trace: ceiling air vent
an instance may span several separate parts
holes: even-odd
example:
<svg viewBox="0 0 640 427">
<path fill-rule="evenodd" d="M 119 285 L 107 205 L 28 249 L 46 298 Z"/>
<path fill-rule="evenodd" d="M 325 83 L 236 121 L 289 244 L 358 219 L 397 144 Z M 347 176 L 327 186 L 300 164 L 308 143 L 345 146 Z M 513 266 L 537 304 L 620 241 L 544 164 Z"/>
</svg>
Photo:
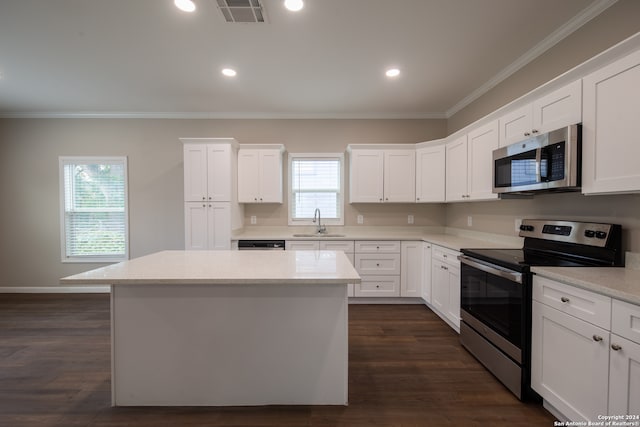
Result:
<svg viewBox="0 0 640 427">
<path fill-rule="evenodd" d="M 259 0 L 217 0 L 218 7 L 227 22 L 236 23 L 262 23 L 266 22 L 266 17 L 264 9 Z"/>
</svg>

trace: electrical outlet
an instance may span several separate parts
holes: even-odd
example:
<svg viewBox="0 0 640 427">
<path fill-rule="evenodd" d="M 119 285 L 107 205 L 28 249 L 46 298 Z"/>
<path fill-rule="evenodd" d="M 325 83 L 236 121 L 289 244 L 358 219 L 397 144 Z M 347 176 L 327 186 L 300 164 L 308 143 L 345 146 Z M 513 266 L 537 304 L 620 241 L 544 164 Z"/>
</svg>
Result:
<svg viewBox="0 0 640 427">
<path fill-rule="evenodd" d="M 414 216 L 412 215 L 408 215 L 408 224 L 414 224 Z"/>
<path fill-rule="evenodd" d="M 363 224 L 364 222 L 364 220 L 363 215 L 357 215 L 357 224 Z"/>
<path fill-rule="evenodd" d="M 468 227 L 472 227 L 473 222 L 472 217 L 473 216 L 468 216 L 467 219 L 467 225 Z"/>
<path fill-rule="evenodd" d="M 522 219 L 520 218 L 516 218 L 515 221 L 515 232 L 518 233 L 519 233 L 521 224 L 522 224 Z"/>
<path fill-rule="evenodd" d="M 255 216 L 251 216 L 250 219 L 250 221 L 252 225 L 256 225 L 257 223 L 257 217 Z"/>
</svg>

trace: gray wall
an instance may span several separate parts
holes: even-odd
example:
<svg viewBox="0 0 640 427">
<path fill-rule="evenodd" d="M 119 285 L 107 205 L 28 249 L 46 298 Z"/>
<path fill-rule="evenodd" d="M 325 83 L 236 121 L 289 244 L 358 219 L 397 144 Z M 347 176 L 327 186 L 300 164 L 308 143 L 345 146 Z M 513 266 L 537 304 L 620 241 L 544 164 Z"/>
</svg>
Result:
<svg viewBox="0 0 640 427">
<path fill-rule="evenodd" d="M 99 266 L 95 264 L 70 264 L 61 262 L 58 166 L 58 156 L 128 156 L 129 170 L 130 254 L 134 258 L 162 249 L 184 249 L 183 169 L 181 137 L 234 137 L 241 143 L 283 143 L 290 152 L 344 152 L 349 143 L 412 143 L 444 137 L 447 123 L 443 120 L 165 120 L 107 119 L 0 119 L 0 185 L 3 202 L 0 208 L 0 286 L 42 286 L 57 285 L 59 278 Z M 418 225 L 444 225 L 444 205 L 401 205 L 346 207 L 346 224 L 355 224 L 357 214 L 363 213 L 366 225 L 405 225 L 409 214 L 414 214 Z M 286 208 L 286 204 L 246 207 L 246 216 L 256 215 L 261 225 L 287 225 Z"/>
</svg>

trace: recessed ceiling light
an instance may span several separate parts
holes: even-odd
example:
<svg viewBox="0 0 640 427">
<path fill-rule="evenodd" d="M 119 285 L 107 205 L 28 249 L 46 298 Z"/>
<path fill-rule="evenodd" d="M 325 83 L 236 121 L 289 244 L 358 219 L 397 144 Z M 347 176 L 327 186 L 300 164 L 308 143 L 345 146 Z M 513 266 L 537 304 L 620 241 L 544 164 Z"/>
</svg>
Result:
<svg viewBox="0 0 640 427">
<path fill-rule="evenodd" d="M 229 68 L 225 68 L 221 70 L 222 74 L 228 77 L 233 77 L 237 75 L 237 72 L 233 69 Z"/>
<path fill-rule="evenodd" d="M 400 72 L 400 70 L 396 68 L 390 68 L 392 69 L 388 69 L 385 74 L 386 74 L 387 77 L 395 77 L 399 76 Z"/>
<path fill-rule="evenodd" d="M 291 11 L 298 11 L 302 9 L 304 5 L 303 0 L 284 0 L 284 4 L 287 9 Z"/>
<path fill-rule="evenodd" d="M 187 12 L 191 12 L 195 11 L 196 7 L 194 2 L 191 0 L 174 0 L 174 3 L 176 7 L 183 11 Z"/>
</svg>

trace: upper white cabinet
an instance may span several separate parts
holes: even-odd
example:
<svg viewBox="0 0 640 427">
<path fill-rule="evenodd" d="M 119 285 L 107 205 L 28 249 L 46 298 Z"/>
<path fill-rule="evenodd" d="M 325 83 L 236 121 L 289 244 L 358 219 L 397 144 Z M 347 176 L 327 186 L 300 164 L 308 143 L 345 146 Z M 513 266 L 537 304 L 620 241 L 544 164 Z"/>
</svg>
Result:
<svg viewBox="0 0 640 427">
<path fill-rule="evenodd" d="M 183 146 L 184 163 L 184 191 L 185 201 L 231 201 L 232 180 L 231 144 L 208 144 L 190 143 Z"/>
<path fill-rule="evenodd" d="M 570 84 L 537 99 L 531 103 L 506 114 L 499 119 L 499 146 L 503 147 L 542 133 L 548 132 L 572 124 L 580 123 L 582 119 L 582 81 L 578 80 Z"/>
<path fill-rule="evenodd" d="M 492 151 L 498 148 L 498 121 L 492 121 L 449 143 L 446 147 L 446 201 L 490 200 L 498 198 L 492 191 L 493 174 L 492 169 Z"/>
<path fill-rule="evenodd" d="M 404 146 L 396 148 L 382 149 L 371 146 L 357 147 L 352 145 L 347 148 L 350 153 L 350 203 L 415 202 L 415 149 L 411 146 Z"/>
<path fill-rule="evenodd" d="M 638 161 L 640 157 L 640 145 L 638 138 L 640 127 L 639 117 L 640 107 L 640 50 L 629 55 L 583 78 L 584 90 L 583 152 L 582 189 L 583 194 L 616 193 L 640 192 L 640 167 Z"/>
<path fill-rule="evenodd" d="M 241 203 L 283 203 L 283 185 L 282 176 L 284 147 L 281 145 L 266 145 L 261 148 L 256 148 L 260 146 L 251 146 L 243 145 L 238 152 L 238 201 Z"/>
<path fill-rule="evenodd" d="M 445 160 L 446 146 L 443 144 L 419 148 L 416 151 L 416 202 L 420 203 L 437 202 L 445 202 Z"/>
</svg>

